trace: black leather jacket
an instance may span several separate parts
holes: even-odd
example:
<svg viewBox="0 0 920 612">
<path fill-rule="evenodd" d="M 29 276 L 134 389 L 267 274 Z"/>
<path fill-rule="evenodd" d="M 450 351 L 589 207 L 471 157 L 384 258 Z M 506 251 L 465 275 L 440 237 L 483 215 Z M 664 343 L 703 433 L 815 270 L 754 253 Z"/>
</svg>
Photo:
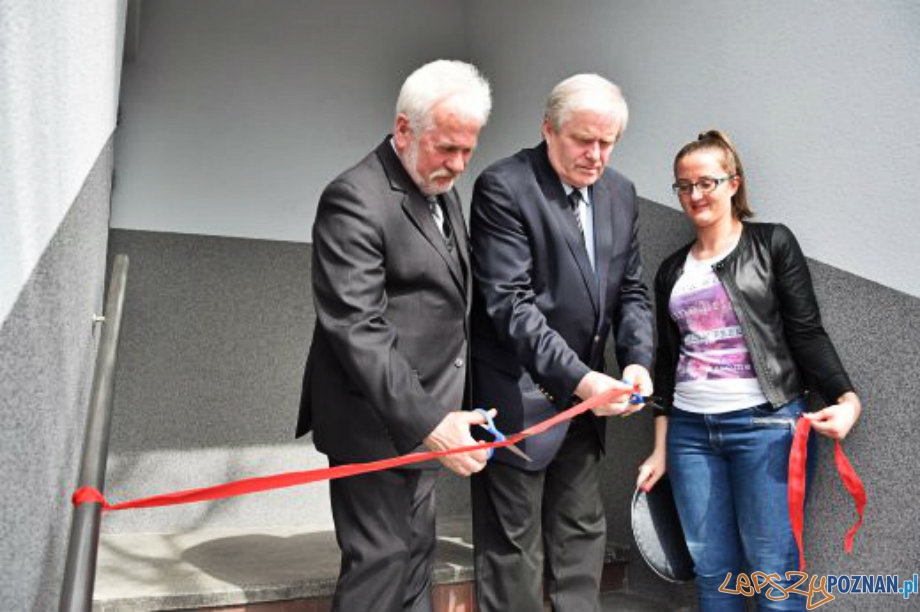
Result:
<svg viewBox="0 0 920 612">
<path fill-rule="evenodd" d="M 737 315 L 762 391 L 770 403 L 776 408 L 800 396 L 808 389 L 817 390 L 828 404 L 834 404 L 843 393 L 854 389 L 822 324 L 806 260 L 792 232 L 782 224 L 745 223 L 737 248 L 713 267 L 721 281 Z M 655 370 L 655 393 L 663 398 L 664 414 L 669 411 L 673 398 L 681 338 L 678 327 L 670 315 L 668 306 L 672 290 L 683 269 L 692 242 L 667 258 L 658 270 L 655 286 L 658 343 Z"/>
</svg>

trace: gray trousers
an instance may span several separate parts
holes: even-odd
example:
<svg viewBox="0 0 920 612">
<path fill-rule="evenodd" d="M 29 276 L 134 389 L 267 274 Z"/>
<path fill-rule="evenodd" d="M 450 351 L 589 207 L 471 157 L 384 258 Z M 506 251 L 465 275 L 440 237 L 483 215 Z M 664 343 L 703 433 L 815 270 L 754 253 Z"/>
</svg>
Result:
<svg viewBox="0 0 920 612">
<path fill-rule="evenodd" d="M 330 481 L 330 496 L 337 541 L 342 554 L 340 570 L 332 605 L 333 612 L 432 612 L 431 575 L 433 568 L 436 538 L 435 531 L 435 487 L 438 470 L 422 469 L 394 469 Z"/>
<path fill-rule="evenodd" d="M 598 612 L 600 608 L 598 596 L 606 542 L 606 527 L 599 487 L 599 465 L 601 453 L 593 425 L 586 419 L 577 419 L 571 423 L 565 441 L 556 456 L 544 470 L 526 471 L 496 462 L 472 477 L 473 531 L 477 597 L 480 612 L 543 612 L 543 591 L 548 595 L 554 612 Z"/>
</svg>

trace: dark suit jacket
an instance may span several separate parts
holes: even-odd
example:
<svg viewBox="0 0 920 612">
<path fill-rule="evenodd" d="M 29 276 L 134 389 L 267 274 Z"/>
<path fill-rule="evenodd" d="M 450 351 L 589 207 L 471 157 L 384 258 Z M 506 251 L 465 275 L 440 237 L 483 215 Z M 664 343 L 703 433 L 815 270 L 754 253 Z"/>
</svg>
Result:
<svg viewBox="0 0 920 612">
<path fill-rule="evenodd" d="M 468 385 L 468 322 L 471 291 L 468 239 L 459 200 L 454 190 L 441 197 L 456 238 L 455 254 L 450 253 L 423 197 L 391 147 L 389 137 L 364 159 L 332 182 L 322 193 L 313 229 L 312 280 L 317 320 L 304 374 L 297 437 L 312 429 L 317 449 L 342 462 L 375 460 L 413 451 L 449 411 L 462 409 Z"/>
<path fill-rule="evenodd" d="M 545 143 L 498 162 L 486 169 L 476 181 L 471 208 L 471 235 L 474 277 L 473 336 L 473 406 L 498 407 L 497 427 L 513 434 L 568 407 L 577 384 L 589 370 L 603 371 L 606 338 L 613 330 L 616 356 L 621 367 L 635 363 L 650 368 L 652 356 L 652 320 L 647 290 L 641 279 L 641 264 L 637 238 L 637 205 L 634 184 L 609 167 L 591 188 L 597 273 L 592 268 L 560 179 L 549 163 Z M 531 469 L 541 469 L 554 457 L 568 429 L 563 425 L 523 442 L 523 450 L 535 461 L 527 465 L 506 450 L 495 454 L 498 460 Z M 591 415 L 603 448 L 605 421 Z"/>
</svg>

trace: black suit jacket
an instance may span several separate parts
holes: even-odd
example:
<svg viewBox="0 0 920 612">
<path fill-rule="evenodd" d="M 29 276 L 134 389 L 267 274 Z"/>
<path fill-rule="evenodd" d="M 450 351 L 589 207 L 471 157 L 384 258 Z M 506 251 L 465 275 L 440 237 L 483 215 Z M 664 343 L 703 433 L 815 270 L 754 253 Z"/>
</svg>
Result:
<svg viewBox="0 0 920 612">
<path fill-rule="evenodd" d="M 473 339 L 473 405 L 499 408 L 498 427 L 511 434 L 545 419 L 569 406 L 575 388 L 586 372 L 603 369 L 606 338 L 613 331 L 616 356 L 621 367 L 633 363 L 650 368 L 652 356 L 652 319 L 647 290 L 641 279 L 642 271 L 637 236 L 637 205 L 634 184 L 609 167 L 591 188 L 597 272 L 592 269 L 585 246 L 565 197 L 561 180 L 550 164 L 545 143 L 498 162 L 486 169 L 476 181 L 471 208 L 471 236 L 474 274 Z M 563 425 L 523 442 L 523 449 L 535 461 L 527 465 L 506 450 L 496 454 L 496 459 L 530 469 L 541 469 L 552 459 L 564 439 L 567 426 Z M 592 415 L 603 449 L 605 421 Z"/>
<path fill-rule="evenodd" d="M 427 203 L 396 155 L 387 137 L 373 152 L 333 181 L 322 193 L 313 229 L 312 282 L 317 320 L 306 366 L 296 436 L 301 436 L 312 428 L 317 449 L 340 462 L 367 461 L 390 457 L 415 450 L 448 412 L 463 408 L 468 389 L 469 310 L 471 297 L 469 246 L 462 210 L 455 190 L 441 197 L 456 240 L 451 252 L 433 219 Z"/>
</svg>

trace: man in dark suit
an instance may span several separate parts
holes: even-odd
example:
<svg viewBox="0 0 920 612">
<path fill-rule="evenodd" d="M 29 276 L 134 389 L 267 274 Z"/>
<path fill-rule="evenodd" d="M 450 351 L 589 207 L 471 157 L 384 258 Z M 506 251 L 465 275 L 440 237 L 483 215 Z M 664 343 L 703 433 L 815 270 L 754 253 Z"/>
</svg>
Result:
<svg viewBox="0 0 920 612">
<path fill-rule="evenodd" d="M 461 410 L 468 402 L 469 324 L 471 277 L 468 236 L 454 181 L 465 169 L 491 107 L 489 85 L 472 65 L 439 59 L 418 69 L 405 82 L 398 98 L 394 130 L 373 152 L 333 181 L 322 194 L 313 228 L 312 279 L 317 321 L 305 371 L 297 436 L 313 430 L 315 447 L 329 457 L 330 465 L 383 459 L 418 450 L 444 450 L 475 444 L 469 428 L 484 421 L 479 414 Z M 431 611 L 430 581 L 435 543 L 435 463 L 331 481 L 330 495 L 337 540 L 343 555 L 332 609 L 344 612 Z M 485 450 L 448 456 L 441 463 L 465 477 L 485 467 Z"/>
<path fill-rule="evenodd" d="M 631 386 L 604 374 L 604 346 L 611 331 L 624 379 L 651 393 L 652 323 L 646 288 L 641 280 L 641 265 L 637 237 L 637 205 L 634 184 L 605 165 L 627 122 L 627 107 L 618 87 L 598 75 L 576 75 L 558 84 L 549 97 L 542 129 L 544 143 L 489 166 L 476 181 L 471 209 L 471 236 L 474 274 L 473 343 L 473 405 L 498 407 L 497 427 L 515 433 L 576 403 L 614 389 L 614 400 L 521 444 L 533 461 L 529 464 L 503 449 L 472 481 L 474 541 L 478 599 L 481 612 L 541 612 L 544 572 L 547 590 L 555 612 L 591 612 L 599 609 L 598 591 L 605 545 L 605 518 L 599 493 L 598 467 L 604 447 L 605 417 L 636 409 L 628 404 Z"/>
</svg>

